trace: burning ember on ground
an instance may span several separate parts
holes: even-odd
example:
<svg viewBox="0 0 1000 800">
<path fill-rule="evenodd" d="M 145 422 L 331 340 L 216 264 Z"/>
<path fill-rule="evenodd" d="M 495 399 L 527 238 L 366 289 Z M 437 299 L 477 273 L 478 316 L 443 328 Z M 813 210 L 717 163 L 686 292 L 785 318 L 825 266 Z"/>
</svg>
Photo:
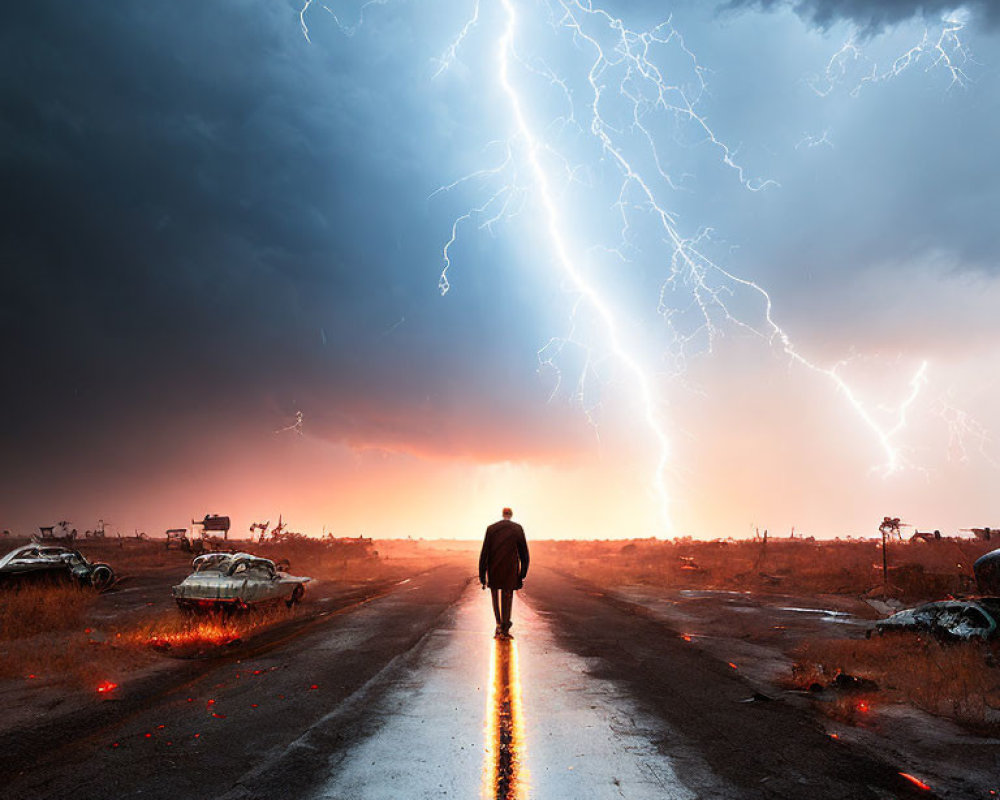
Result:
<svg viewBox="0 0 1000 800">
<path fill-rule="evenodd" d="M 209 649 L 237 643 L 252 630 L 262 625 L 261 621 L 254 619 L 235 621 L 212 618 L 187 622 L 182 626 L 167 624 L 126 633 L 121 637 L 125 643 L 140 646 L 147 646 L 159 651 L 179 653 Z"/>
<path fill-rule="evenodd" d="M 904 778 L 919 788 L 925 790 L 929 790 L 932 788 L 930 786 L 912 775 L 904 772 L 898 773 Z"/>
<path fill-rule="evenodd" d="M 101 694 L 106 694 L 111 692 L 118 688 L 119 684 L 109 681 L 102 681 L 97 687 L 97 692 Z"/>
<path fill-rule="evenodd" d="M 240 632 L 233 627 L 216 620 L 209 620 L 196 623 L 180 631 L 152 634 L 147 640 L 148 644 L 157 649 L 169 649 L 177 647 L 202 646 L 206 645 L 217 646 L 228 644 L 240 640 Z"/>
</svg>

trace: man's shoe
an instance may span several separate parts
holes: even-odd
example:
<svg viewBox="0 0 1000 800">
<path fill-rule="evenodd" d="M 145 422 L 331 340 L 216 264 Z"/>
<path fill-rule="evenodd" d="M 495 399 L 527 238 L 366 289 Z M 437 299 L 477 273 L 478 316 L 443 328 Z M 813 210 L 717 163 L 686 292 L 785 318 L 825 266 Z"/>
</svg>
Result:
<svg viewBox="0 0 1000 800">
<path fill-rule="evenodd" d="M 504 632 L 502 626 L 498 624 L 495 629 L 494 638 L 503 638 Z"/>
</svg>

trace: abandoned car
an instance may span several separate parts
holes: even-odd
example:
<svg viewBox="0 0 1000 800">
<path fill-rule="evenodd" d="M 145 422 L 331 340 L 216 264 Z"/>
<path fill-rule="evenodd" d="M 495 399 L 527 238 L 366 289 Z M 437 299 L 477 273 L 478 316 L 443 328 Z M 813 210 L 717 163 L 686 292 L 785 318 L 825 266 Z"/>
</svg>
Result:
<svg viewBox="0 0 1000 800">
<path fill-rule="evenodd" d="M 978 558 L 973 565 L 974 573 L 978 588 L 981 593 L 989 595 L 1000 595 L 1000 548 L 987 553 Z"/>
<path fill-rule="evenodd" d="M 29 544 L 17 548 L 0 558 L 0 582 L 11 584 L 29 581 L 62 581 L 69 580 L 101 591 L 110 586 L 115 580 L 114 572 L 108 564 L 88 561 L 79 551 L 65 547 L 40 544 Z"/>
<path fill-rule="evenodd" d="M 993 639 L 1000 636 L 1000 598 L 978 598 L 967 600 L 955 600 L 931 602 L 893 614 L 875 624 L 875 631 L 880 634 L 896 631 L 927 632 L 939 638 L 949 640 Z"/>
<path fill-rule="evenodd" d="M 173 595 L 180 609 L 192 611 L 233 610 L 260 607 L 284 602 L 289 608 L 300 600 L 305 590 L 305 584 L 312 578 L 292 576 L 278 568 L 273 561 L 249 553 L 213 553 L 197 556 L 192 563 L 194 572 L 173 588 Z"/>
</svg>

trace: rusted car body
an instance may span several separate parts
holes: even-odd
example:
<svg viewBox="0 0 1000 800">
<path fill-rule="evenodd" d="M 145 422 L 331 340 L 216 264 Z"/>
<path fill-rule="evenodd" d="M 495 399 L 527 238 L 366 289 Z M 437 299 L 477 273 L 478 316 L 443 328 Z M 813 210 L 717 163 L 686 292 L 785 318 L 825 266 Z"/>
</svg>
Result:
<svg viewBox="0 0 1000 800">
<path fill-rule="evenodd" d="M 1000 595 L 1000 549 L 996 549 L 983 555 L 976 560 L 973 567 L 977 585 L 980 592 L 985 595 Z"/>
<path fill-rule="evenodd" d="M 305 591 L 305 585 L 312 578 L 293 576 L 277 568 L 273 561 L 250 554 L 241 553 L 210 553 L 198 556 L 192 562 L 193 572 L 179 584 L 173 587 L 173 595 L 180 609 L 192 611 L 232 610 L 265 607 L 283 602 L 290 607 L 300 600 Z"/>
<path fill-rule="evenodd" d="M 102 591 L 114 583 L 115 577 L 113 569 L 106 563 L 88 561 L 79 551 L 66 547 L 35 543 L 18 547 L 0 558 L 0 582 L 10 584 L 34 581 L 70 581 Z"/>
<path fill-rule="evenodd" d="M 966 600 L 953 600 L 932 602 L 898 612 L 876 623 L 875 631 L 881 634 L 897 631 L 925 632 L 945 640 L 991 640 L 1000 637 L 1000 598 L 977 598 Z"/>
</svg>

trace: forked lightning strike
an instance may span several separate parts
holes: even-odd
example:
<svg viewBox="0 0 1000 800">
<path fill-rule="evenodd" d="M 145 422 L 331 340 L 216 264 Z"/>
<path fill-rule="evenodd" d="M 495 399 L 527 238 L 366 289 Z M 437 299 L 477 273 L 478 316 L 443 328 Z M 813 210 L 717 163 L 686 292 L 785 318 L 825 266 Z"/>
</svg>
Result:
<svg viewBox="0 0 1000 800">
<path fill-rule="evenodd" d="M 972 59 L 960 35 L 967 24 L 960 10 L 942 18 L 936 37 L 926 28 L 920 41 L 893 59 L 888 67 L 882 69 L 878 63 L 867 55 L 859 41 L 862 37 L 862 31 L 853 30 L 841 48 L 829 59 L 822 75 L 811 78 L 807 83 L 818 96 L 827 96 L 838 85 L 851 80 L 856 82 L 850 89 L 850 94 L 855 97 L 867 86 L 893 79 L 915 66 L 924 63 L 926 72 L 936 68 L 945 70 L 951 78 L 949 87 L 964 86 L 970 80 L 964 69 Z"/>
<path fill-rule="evenodd" d="M 527 120 L 520 96 L 510 81 L 509 70 L 517 19 L 516 11 L 511 0 L 502 0 L 508 23 L 499 44 L 499 82 L 510 103 L 519 137 L 524 141 L 528 159 L 543 209 L 548 235 L 558 264 L 570 281 L 575 291 L 597 312 L 605 328 L 607 339 L 615 356 L 631 375 L 637 388 L 644 419 L 660 448 L 652 487 L 658 500 L 663 521 L 668 524 L 669 510 L 664 477 L 669 457 L 669 442 L 662 423 L 646 369 L 638 362 L 622 339 L 615 313 L 602 297 L 596 287 L 586 279 L 577 267 L 564 238 L 559 212 L 553 199 L 547 174 L 539 159 L 539 144 Z"/>
<path fill-rule="evenodd" d="M 666 248 L 659 256 L 665 272 L 656 309 L 664 321 L 668 339 L 666 357 L 672 359 L 675 373 L 683 372 L 690 351 L 711 350 L 716 339 L 723 334 L 722 323 L 750 333 L 782 351 L 788 359 L 829 380 L 873 434 L 884 455 L 883 475 L 897 472 L 907 463 L 894 441 L 907 422 L 907 414 L 927 380 L 928 363 L 921 363 L 910 381 L 909 390 L 888 425 L 877 420 L 840 373 L 843 363 L 825 369 L 799 354 L 785 330 L 772 317 L 772 299 L 763 287 L 724 268 L 708 254 L 713 232 L 706 228 L 691 237 L 681 234 L 676 216 L 659 197 L 660 185 L 670 191 L 680 186 L 666 166 L 661 139 L 648 120 L 673 119 L 677 126 L 688 126 L 702 144 L 712 147 L 745 188 L 757 192 L 777 185 L 771 180 L 752 180 L 731 149 L 713 130 L 697 106 L 705 87 L 705 70 L 669 19 L 646 32 L 631 30 L 619 18 L 585 0 L 552 0 L 548 5 L 553 30 L 570 34 L 576 51 L 593 53 L 584 77 L 589 93 L 587 127 L 581 126 L 570 86 L 573 76 L 561 76 L 539 57 L 529 61 L 517 47 L 520 4 L 515 0 L 498 0 L 504 21 L 497 43 L 497 82 L 510 107 L 514 131 L 501 145 L 501 156 L 496 163 L 439 188 L 432 196 L 470 182 L 492 184 L 483 202 L 455 218 L 443 249 L 439 288 L 442 294 L 449 292 L 453 248 L 464 223 L 490 228 L 535 197 L 556 268 L 576 296 L 568 335 L 551 339 L 539 352 L 539 366 L 551 367 L 561 381 L 557 360 L 564 346 L 573 343 L 586 354 L 574 395 L 593 424 L 597 405 L 587 401 L 588 383 L 597 377 L 604 359 L 614 359 L 628 374 L 656 451 L 652 483 L 664 525 L 669 527 L 666 479 L 670 448 L 660 401 L 653 382 L 657 371 L 642 362 L 640 342 L 630 340 L 622 325 L 631 316 L 612 301 L 601 285 L 578 265 L 598 251 L 627 263 L 640 251 L 633 231 L 641 213 L 652 219 Z M 612 165 L 622 180 L 611 206 L 620 218 L 620 241 L 614 246 L 588 247 L 573 234 L 552 185 L 574 182 L 578 171 L 545 136 L 555 125 L 575 128 L 598 146 L 601 163 Z M 934 51 L 959 82 L 960 23 L 945 26 L 937 43 L 926 41 L 897 60 L 890 73 L 896 74 Z M 529 90 L 514 75 L 514 68 L 560 89 L 568 108 L 557 120 L 531 121 Z M 667 76 L 654 60 L 660 49 L 673 47 L 691 68 L 693 91 Z M 472 14 L 438 61 L 437 77 L 456 61 L 459 49 L 482 19 L 483 0 L 474 0 Z M 753 324 L 730 312 L 729 299 L 743 294 L 760 304 L 762 322 Z M 585 311 L 600 323 L 598 337 L 580 321 Z M 625 122 L 605 116 L 608 104 L 613 103 Z M 833 78 L 838 65 L 848 55 L 837 55 L 826 71 Z M 304 16 L 313 0 L 307 0 L 300 13 L 304 36 L 309 36 Z M 830 144 L 824 136 L 804 139 L 806 145 Z M 849 41 L 842 53 L 861 56 L 856 44 Z M 551 160 L 559 165 L 559 173 L 552 172 Z"/>
</svg>

